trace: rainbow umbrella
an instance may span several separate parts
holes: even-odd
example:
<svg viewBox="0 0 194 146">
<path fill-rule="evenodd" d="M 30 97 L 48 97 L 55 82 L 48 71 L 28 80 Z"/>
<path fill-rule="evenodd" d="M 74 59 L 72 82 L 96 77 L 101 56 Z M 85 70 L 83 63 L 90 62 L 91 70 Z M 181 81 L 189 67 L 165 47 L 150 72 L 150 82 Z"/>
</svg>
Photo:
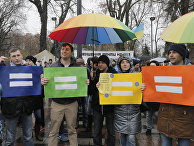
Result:
<svg viewBox="0 0 194 146">
<path fill-rule="evenodd" d="M 194 43 L 194 11 L 189 13 L 188 13 L 179 18 L 169 25 L 163 32 L 161 36 L 162 39 L 168 42 L 181 43 Z"/>
<path fill-rule="evenodd" d="M 51 39 L 56 40 L 62 42 L 66 42 L 76 44 L 93 44 L 97 45 L 106 44 L 121 43 L 126 41 L 131 40 L 136 37 L 134 33 L 124 24 L 120 21 L 114 18 L 107 15 L 99 14 L 83 14 L 76 16 L 69 19 L 65 21 L 54 30 L 49 36 Z"/>
</svg>

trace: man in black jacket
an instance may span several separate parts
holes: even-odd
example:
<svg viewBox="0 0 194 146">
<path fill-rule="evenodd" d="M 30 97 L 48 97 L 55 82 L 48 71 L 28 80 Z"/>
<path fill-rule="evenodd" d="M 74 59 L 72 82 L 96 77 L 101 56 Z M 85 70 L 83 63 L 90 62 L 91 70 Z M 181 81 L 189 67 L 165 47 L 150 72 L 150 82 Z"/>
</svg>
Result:
<svg viewBox="0 0 194 146">
<path fill-rule="evenodd" d="M 15 141 L 16 133 L 16 128 L 19 118 L 21 119 L 22 126 L 23 130 L 24 146 L 34 146 L 32 134 L 32 120 L 33 102 L 33 98 L 31 97 L 24 96 L 20 97 L 11 97 L 1 98 L 1 108 L 3 116 L 5 120 L 6 131 L 5 142 L 4 146 L 13 146 Z M 10 66 L 20 66 L 24 65 L 23 62 L 23 57 L 19 49 L 12 49 L 9 51 L 10 59 Z M 6 58 L 7 57 L 1 56 L 0 59 L 0 66 L 5 66 L 4 61 Z"/>
<path fill-rule="evenodd" d="M 96 86 L 96 83 L 98 87 L 98 85 L 100 73 L 117 73 L 115 69 L 109 66 L 110 60 L 109 62 L 109 58 L 105 55 L 101 55 L 98 59 L 98 69 L 96 72 L 96 76 L 94 80 L 92 81 L 91 82 L 91 89 L 93 89 L 93 93 L 92 104 L 93 110 L 94 128 L 94 135 L 93 142 L 95 146 L 101 146 L 102 144 L 102 130 L 104 117 L 106 117 L 106 125 L 108 133 L 107 142 L 107 146 L 115 146 L 115 140 L 114 121 L 114 106 L 112 105 L 105 105 L 103 106 L 99 104 L 99 92 Z"/>
</svg>

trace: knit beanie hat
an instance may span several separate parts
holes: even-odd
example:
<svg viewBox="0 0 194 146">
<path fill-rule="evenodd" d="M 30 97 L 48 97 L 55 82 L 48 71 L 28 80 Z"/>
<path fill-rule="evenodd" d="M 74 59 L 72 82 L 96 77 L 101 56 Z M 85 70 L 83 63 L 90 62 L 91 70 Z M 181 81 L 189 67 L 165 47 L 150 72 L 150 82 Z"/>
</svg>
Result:
<svg viewBox="0 0 194 146">
<path fill-rule="evenodd" d="M 31 56 L 27 56 L 26 59 L 27 61 L 27 59 L 31 60 L 35 65 L 37 60 L 35 57 Z"/>
<path fill-rule="evenodd" d="M 183 58 L 183 61 L 185 59 L 187 54 L 186 47 L 184 44 L 175 44 L 171 45 L 168 49 L 168 55 L 170 51 L 173 50 L 179 53 Z"/>
<path fill-rule="evenodd" d="M 109 67 L 110 60 L 109 59 L 106 55 L 102 55 L 98 58 L 98 62 L 102 61 L 102 62 L 106 63 L 107 67 Z"/>
<path fill-rule="evenodd" d="M 129 61 L 130 65 L 130 69 L 132 66 L 130 58 L 126 57 L 120 57 L 118 63 L 120 72 L 121 70 L 121 63 L 124 59 L 125 60 Z"/>
</svg>

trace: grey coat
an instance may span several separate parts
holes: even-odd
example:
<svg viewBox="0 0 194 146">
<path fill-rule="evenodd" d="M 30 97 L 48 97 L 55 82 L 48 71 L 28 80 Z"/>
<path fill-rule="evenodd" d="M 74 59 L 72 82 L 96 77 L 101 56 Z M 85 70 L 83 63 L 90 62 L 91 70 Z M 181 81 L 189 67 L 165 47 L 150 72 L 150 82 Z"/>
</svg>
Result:
<svg viewBox="0 0 194 146">
<path fill-rule="evenodd" d="M 132 135 L 136 134 L 141 132 L 141 120 L 140 105 L 134 104 L 127 104 L 125 105 L 116 105 L 115 108 L 114 112 L 115 116 L 115 131 L 120 133 Z M 134 72 L 133 69 L 131 69 L 127 72 L 129 73 L 133 73 Z M 119 68 L 121 71 L 120 67 L 120 63 L 119 66 Z"/>
<path fill-rule="evenodd" d="M 115 131 L 120 133 L 133 135 L 141 132 L 141 120 L 140 105 L 130 104 L 128 105 L 119 105 L 115 106 Z"/>
</svg>

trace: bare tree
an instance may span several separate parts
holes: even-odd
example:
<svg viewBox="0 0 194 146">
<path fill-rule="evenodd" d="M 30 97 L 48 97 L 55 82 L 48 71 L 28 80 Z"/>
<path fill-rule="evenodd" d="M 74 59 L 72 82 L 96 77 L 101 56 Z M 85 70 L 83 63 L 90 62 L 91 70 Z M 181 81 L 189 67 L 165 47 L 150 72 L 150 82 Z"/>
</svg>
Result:
<svg viewBox="0 0 194 146">
<path fill-rule="evenodd" d="M 77 0 L 67 0 L 65 1 L 55 0 L 55 3 L 50 5 L 51 6 L 53 11 L 57 17 L 58 21 L 59 20 L 57 25 L 61 25 L 59 24 L 63 23 L 67 16 L 67 14 L 71 13 L 74 14 L 75 12 L 75 8 L 73 7 L 77 5 Z M 57 5 L 57 10 L 56 8 Z"/>
<path fill-rule="evenodd" d="M 159 35 L 158 35 L 161 30 L 161 29 L 165 29 L 163 27 L 165 22 L 164 21 L 165 17 L 164 8 L 165 10 L 165 5 L 166 5 L 165 1 L 163 2 L 156 2 L 154 6 L 155 10 L 155 16 L 156 16 L 154 21 L 155 23 L 155 32 L 154 36 L 155 48 L 155 56 L 158 57 L 160 50 L 158 47 L 158 42 L 161 40 Z"/>
<path fill-rule="evenodd" d="M 10 37 L 12 37 L 12 36 L 8 34 L 13 31 L 19 23 L 20 22 L 24 20 L 24 17 L 20 11 L 20 10 L 23 6 L 23 0 L 15 0 L 17 1 L 9 0 L 2 0 L 4 1 L 0 1 L 0 53 L 3 55 L 5 55 L 1 53 L 6 52 L 4 51 L 8 49 L 12 46 L 12 42 L 10 41 Z"/>
<path fill-rule="evenodd" d="M 53 12 L 54 12 L 57 17 L 54 17 L 54 20 L 56 25 L 55 27 L 61 24 L 62 23 L 63 23 L 67 16 L 68 13 L 69 15 L 69 12 L 73 14 L 74 13 L 75 13 L 74 7 L 77 3 L 77 1 L 75 0 L 69 0 L 63 1 L 55 0 L 55 3 L 50 3 L 50 7 L 51 7 Z M 55 41 L 54 42 L 54 43 L 52 47 L 51 52 L 52 53 L 57 56 L 59 56 L 59 42 Z M 57 24 L 57 20 L 59 20 L 58 22 Z"/>
<path fill-rule="evenodd" d="M 40 38 L 40 48 L 39 52 L 40 52 L 46 49 L 47 51 L 47 42 L 46 44 L 47 38 L 47 26 L 48 12 L 47 10 L 49 2 L 51 1 L 49 0 L 28 0 L 35 5 L 37 9 L 40 16 L 41 25 Z"/>
<path fill-rule="evenodd" d="M 125 25 L 127 25 L 128 27 L 129 21 L 129 14 L 130 14 L 129 12 L 134 5 L 140 1 L 142 0 L 128 0 L 124 1 L 120 0 L 106 0 L 107 7 L 111 17 L 112 17 L 116 18 L 125 23 Z"/>
</svg>

